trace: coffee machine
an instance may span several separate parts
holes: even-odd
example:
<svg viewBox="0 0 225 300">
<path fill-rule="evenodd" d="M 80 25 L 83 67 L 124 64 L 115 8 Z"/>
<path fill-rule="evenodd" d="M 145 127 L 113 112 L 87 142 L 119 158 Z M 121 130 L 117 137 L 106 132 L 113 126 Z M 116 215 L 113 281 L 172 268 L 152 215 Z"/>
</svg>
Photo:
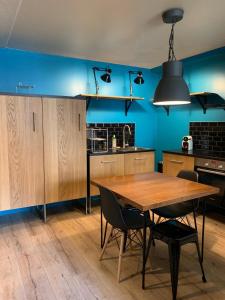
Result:
<svg viewBox="0 0 225 300">
<path fill-rule="evenodd" d="M 193 150 L 193 143 L 192 136 L 184 136 L 182 140 L 182 150 L 187 151 Z"/>
</svg>

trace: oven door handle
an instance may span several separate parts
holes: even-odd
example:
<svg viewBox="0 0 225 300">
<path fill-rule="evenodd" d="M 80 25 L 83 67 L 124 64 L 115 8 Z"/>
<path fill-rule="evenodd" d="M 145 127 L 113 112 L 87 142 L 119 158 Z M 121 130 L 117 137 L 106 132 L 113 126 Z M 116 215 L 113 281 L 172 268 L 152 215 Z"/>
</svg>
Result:
<svg viewBox="0 0 225 300">
<path fill-rule="evenodd" d="M 225 173 L 217 171 L 210 170 L 199 168 L 197 168 L 197 171 L 208 173 L 217 175 L 224 176 L 225 178 Z"/>
</svg>

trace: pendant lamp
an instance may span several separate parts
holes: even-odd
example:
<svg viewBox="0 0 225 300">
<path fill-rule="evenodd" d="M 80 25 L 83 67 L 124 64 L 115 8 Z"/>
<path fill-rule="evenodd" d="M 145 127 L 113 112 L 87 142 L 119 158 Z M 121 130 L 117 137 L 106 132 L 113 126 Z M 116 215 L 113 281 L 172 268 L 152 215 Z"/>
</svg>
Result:
<svg viewBox="0 0 225 300">
<path fill-rule="evenodd" d="M 187 104 L 191 103 L 190 99 L 190 95 L 188 87 L 183 77 L 183 66 L 181 61 L 176 60 L 174 49 L 174 27 L 176 23 L 183 19 L 183 10 L 178 8 L 168 10 L 162 14 L 163 23 L 172 24 L 171 32 L 169 39 L 169 48 L 168 61 L 162 64 L 162 78 L 159 83 L 155 91 L 153 102 L 154 105 L 164 106 L 177 105 Z"/>
</svg>

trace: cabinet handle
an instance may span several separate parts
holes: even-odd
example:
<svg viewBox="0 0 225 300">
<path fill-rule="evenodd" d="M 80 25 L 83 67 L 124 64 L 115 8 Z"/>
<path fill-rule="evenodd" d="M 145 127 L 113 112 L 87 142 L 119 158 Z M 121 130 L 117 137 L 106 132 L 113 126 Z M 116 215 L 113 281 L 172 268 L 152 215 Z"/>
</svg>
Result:
<svg viewBox="0 0 225 300">
<path fill-rule="evenodd" d="M 115 163 L 115 161 L 101 161 L 101 163 L 104 163 L 102 164 L 107 163 Z"/>
<path fill-rule="evenodd" d="M 134 158 L 134 160 L 138 160 L 138 161 L 142 160 L 146 160 L 146 158 Z"/>
<path fill-rule="evenodd" d="M 37 131 L 36 130 L 35 121 L 35 113 L 33 111 L 33 132 Z"/>
<path fill-rule="evenodd" d="M 78 130 L 81 131 L 81 116 L 79 112 L 78 117 Z"/>
<path fill-rule="evenodd" d="M 171 159 L 173 160 L 170 160 L 170 162 L 178 164 L 183 164 L 184 162 L 183 161 L 175 160 Z"/>
</svg>

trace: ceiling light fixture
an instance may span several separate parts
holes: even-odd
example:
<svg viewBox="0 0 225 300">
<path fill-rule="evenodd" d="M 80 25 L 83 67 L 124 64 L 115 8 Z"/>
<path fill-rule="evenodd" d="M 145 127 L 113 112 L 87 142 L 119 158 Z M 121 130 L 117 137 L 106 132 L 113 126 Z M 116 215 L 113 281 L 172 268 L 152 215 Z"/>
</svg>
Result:
<svg viewBox="0 0 225 300">
<path fill-rule="evenodd" d="M 94 67 L 92 68 L 94 75 L 96 89 L 96 93 L 97 95 L 99 91 L 99 87 L 96 75 L 96 71 L 100 71 L 105 72 L 101 77 L 101 78 L 104 82 L 109 83 L 111 82 L 111 77 L 112 69 L 108 68 L 104 68 Z"/>
<path fill-rule="evenodd" d="M 153 101 L 153 104 L 156 105 L 166 106 L 175 105 L 187 104 L 191 103 L 189 90 L 187 85 L 183 78 L 183 69 L 182 62 L 178 61 L 175 56 L 174 49 L 174 28 L 175 24 L 183 19 L 183 9 L 176 8 L 165 11 L 162 15 L 163 22 L 168 24 L 172 24 L 171 32 L 169 39 L 169 48 L 168 61 L 163 63 L 162 68 L 163 75 L 156 89 Z"/>
<path fill-rule="evenodd" d="M 134 79 L 134 83 L 137 84 L 144 84 L 143 73 L 140 71 L 129 71 L 129 75 L 130 89 L 130 96 L 133 96 L 133 89 L 132 82 L 132 78 L 131 78 L 133 74 L 137 74 L 136 78 Z"/>
</svg>

